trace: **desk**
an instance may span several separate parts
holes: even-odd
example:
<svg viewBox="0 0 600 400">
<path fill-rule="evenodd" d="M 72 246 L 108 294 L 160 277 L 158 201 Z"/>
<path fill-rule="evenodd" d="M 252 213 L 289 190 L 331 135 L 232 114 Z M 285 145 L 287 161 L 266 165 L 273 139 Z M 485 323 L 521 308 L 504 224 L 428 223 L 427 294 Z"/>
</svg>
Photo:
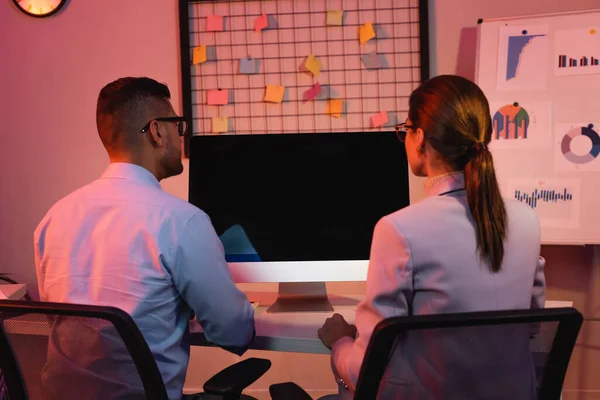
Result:
<svg viewBox="0 0 600 400">
<path fill-rule="evenodd" d="M 365 297 L 358 295 L 352 295 L 346 296 L 329 294 L 329 299 L 334 308 L 334 312 L 313 312 L 268 314 L 266 310 L 276 299 L 277 293 L 266 293 L 246 292 L 250 301 L 258 301 L 259 305 L 255 311 L 256 339 L 249 348 L 255 350 L 266 350 L 284 352 L 292 352 L 318 354 L 329 354 L 330 352 L 321 342 L 316 332 L 323 324 L 325 319 L 336 313 L 340 313 L 349 324 L 354 323 L 356 305 Z M 210 346 L 206 339 L 198 322 L 194 319 L 190 324 L 190 344 L 196 346 Z M 545 308 L 572 306 L 572 302 L 566 302 L 546 301 Z"/>
<path fill-rule="evenodd" d="M 259 305 L 255 311 L 256 338 L 249 349 L 320 354 L 329 354 L 330 352 L 321 342 L 316 332 L 323 324 L 325 319 L 338 312 L 350 323 L 354 323 L 355 309 L 363 296 L 351 296 L 329 295 L 329 299 L 334 308 L 334 312 L 314 312 L 288 313 L 270 314 L 265 311 L 276 299 L 277 293 L 258 293 L 247 292 L 250 301 L 258 301 Z M 209 346 L 198 322 L 194 319 L 190 324 L 190 344 L 198 346 Z"/>
</svg>

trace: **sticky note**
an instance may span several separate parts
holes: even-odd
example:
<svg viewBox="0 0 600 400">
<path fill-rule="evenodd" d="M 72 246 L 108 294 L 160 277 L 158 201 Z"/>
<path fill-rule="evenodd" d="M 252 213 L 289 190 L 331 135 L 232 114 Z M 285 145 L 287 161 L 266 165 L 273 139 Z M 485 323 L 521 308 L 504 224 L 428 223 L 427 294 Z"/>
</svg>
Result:
<svg viewBox="0 0 600 400">
<path fill-rule="evenodd" d="M 245 74 L 253 74 L 258 73 L 258 61 L 257 59 L 249 58 L 243 58 L 241 59 L 240 60 L 240 73 Z"/>
<path fill-rule="evenodd" d="M 328 25 L 339 26 L 343 25 L 343 10 L 333 10 L 327 12 L 327 16 L 326 23 Z"/>
<path fill-rule="evenodd" d="M 327 107 L 325 113 L 330 115 L 336 118 L 340 117 L 343 111 L 343 101 L 339 99 L 330 99 L 328 102 Z"/>
<path fill-rule="evenodd" d="M 361 55 L 361 59 L 364 66 L 368 69 L 379 69 L 383 67 L 383 65 L 381 59 L 378 54 L 374 51 L 369 53 L 363 54 Z"/>
<path fill-rule="evenodd" d="M 320 61 L 315 57 L 312 55 L 308 55 L 301 67 L 302 70 L 308 71 L 314 75 L 314 76 L 318 76 L 320 72 L 322 65 Z"/>
<path fill-rule="evenodd" d="M 228 130 L 228 117 L 224 116 L 226 117 L 213 117 L 212 120 L 212 132 L 215 133 L 220 133 L 227 132 Z"/>
<path fill-rule="evenodd" d="M 304 101 L 308 101 L 313 99 L 320 93 L 322 89 L 320 84 L 319 83 L 319 82 L 314 83 L 311 88 L 305 91 L 304 92 L 303 97 Z"/>
<path fill-rule="evenodd" d="M 386 111 L 382 111 L 381 113 L 375 114 L 371 116 L 371 123 L 372 127 L 378 127 L 387 123 L 388 121 L 388 116 Z"/>
<path fill-rule="evenodd" d="M 281 103 L 283 99 L 285 88 L 284 86 L 272 85 L 268 84 L 270 85 L 267 85 L 266 90 L 264 101 L 269 102 L 277 103 Z"/>
<path fill-rule="evenodd" d="M 207 94 L 207 103 L 210 105 L 224 105 L 228 104 L 228 92 L 230 92 L 226 89 L 220 89 L 215 90 L 209 90 Z"/>
<path fill-rule="evenodd" d="M 209 31 L 224 31 L 223 16 L 219 15 L 208 15 L 206 18 L 206 30 Z"/>
<path fill-rule="evenodd" d="M 202 45 L 193 49 L 193 60 L 192 62 L 195 66 L 195 64 L 199 64 L 207 61 L 206 45 Z"/>
<path fill-rule="evenodd" d="M 363 25 L 359 27 L 359 40 L 361 44 L 365 43 L 376 36 L 371 22 L 368 22 Z"/>
<path fill-rule="evenodd" d="M 255 19 L 254 23 L 255 31 L 258 32 L 262 30 L 263 29 L 268 27 L 268 19 L 267 14 L 262 14 L 262 15 Z"/>
</svg>

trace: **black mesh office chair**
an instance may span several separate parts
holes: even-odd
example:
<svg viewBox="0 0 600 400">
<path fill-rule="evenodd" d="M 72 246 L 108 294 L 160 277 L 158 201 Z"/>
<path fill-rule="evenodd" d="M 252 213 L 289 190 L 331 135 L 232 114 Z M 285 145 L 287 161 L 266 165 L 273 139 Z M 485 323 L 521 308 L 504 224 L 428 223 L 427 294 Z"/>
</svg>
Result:
<svg viewBox="0 0 600 400">
<path fill-rule="evenodd" d="M 482 312 L 389 318 L 380 322 L 376 327 L 367 348 L 356 386 L 354 399 L 545 399 L 559 399 L 568 364 L 583 320 L 582 314 L 572 308 Z M 273 399 L 300 400 L 312 398 L 293 382 L 271 385 L 270 392 Z"/>
<path fill-rule="evenodd" d="M 32 399 L 144 399 L 159 400 L 168 399 L 164 383 L 154 358 L 144 338 L 131 317 L 118 308 L 68 304 L 10 301 L 0 301 L 0 364 L 9 400 Z M 240 393 L 266 372 L 271 364 L 269 360 L 250 358 L 227 368 L 214 376 L 205 383 L 204 392 L 195 398 L 202 399 L 207 395 L 217 399 L 253 399 Z"/>
</svg>

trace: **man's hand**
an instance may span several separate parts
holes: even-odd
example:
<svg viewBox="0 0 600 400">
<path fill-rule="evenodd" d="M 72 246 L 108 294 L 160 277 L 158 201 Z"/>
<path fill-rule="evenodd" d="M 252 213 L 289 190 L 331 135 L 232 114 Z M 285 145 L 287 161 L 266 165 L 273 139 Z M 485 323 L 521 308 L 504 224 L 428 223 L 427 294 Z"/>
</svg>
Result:
<svg viewBox="0 0 600 400">
<path fill-rule="evenodd" d="M 325 346 L 331 349 L 337 340 L 343 337 L 347 336 L 355 339 L 357 331 L 356 326 L 348 324 L 340 314 L 336 313 L 332 317 L 327 319 L 322 327 L 318 331 L 318 336 Z"/>
</svg>

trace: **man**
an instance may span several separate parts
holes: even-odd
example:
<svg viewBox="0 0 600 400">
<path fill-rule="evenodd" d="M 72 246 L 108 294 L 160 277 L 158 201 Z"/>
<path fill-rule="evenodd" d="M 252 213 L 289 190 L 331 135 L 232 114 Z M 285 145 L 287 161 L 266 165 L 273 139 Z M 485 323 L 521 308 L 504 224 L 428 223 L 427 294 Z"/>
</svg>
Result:
<svg viewBox="0 0 600 400">
<path fill-rule="evenodd" d="M 72 193 L 55 204 L 39 224 L 34 235 L 35 257 L 40 296 L 43 301 L 115 306 L 130 314 L 141 331 L 155 357 L 170 398 L 181 398 L 190 349 L 182 340 L 192 311 L 201 324 L 208 340 L 238 353 L 242 352 L 252 339 L 254 331 L 253 309 L 244 294 L 236 288 L 225 260 L 222 246 L 207 215 L 196 207 L 161 190 L 159 180 L 180 174 L 183 170 L 181 159 L 181 138 L 186 131 L 186 120 L 176 115 L 170 103 L 170 93 L 168 87 L 151 79 L 126 77 L 117 80 L 102 88 L 97 102 L 96 121 L 100 138 L 109 155 L 110 164 L 100 179 Z M 48 353 L 65 356 L 69 345 L 55 343 L 56 348 Z M 77 362 L 78 356 L 74 348 L 67 356 L 70 363 L 91 365 L 88 361 Z M 59 367 L 52 368 L 47 365 L 45 373 L 59 375 Z M 111 334 L 100 333 L 110 341 Z"/>
</svg>

